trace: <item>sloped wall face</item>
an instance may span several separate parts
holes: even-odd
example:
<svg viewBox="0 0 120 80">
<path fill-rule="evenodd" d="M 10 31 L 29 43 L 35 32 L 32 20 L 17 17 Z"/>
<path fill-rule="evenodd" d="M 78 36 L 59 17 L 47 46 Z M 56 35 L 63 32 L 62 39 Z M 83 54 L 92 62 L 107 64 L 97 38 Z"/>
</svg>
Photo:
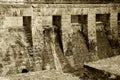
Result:
<svg viewBox="0 0 120 80">
<path fill-rule="evenodd" d="M 28 49 L 27 49 L 29 45 L 29 41 L 28 43 L 27 38 L 25 34 L 25 30 L 23 24 L 23 16 L 31 16 L 31 11 L 33 10 L 29 10 L 32 8 L 22 5 L 21 5 L 22 7 L 15 5 L 4 5 L 2 6 L 1 4 L 0 11 L 0 27 L 1 25 L 0 32 L 0 37 L 1 35 L 0 40 L 0 66 L 1 64 L 0 71 L 0 75 L 6 75 L 16 73 L 21 73 L 23 68 L 24 69 L 30 70 L 30 64 Z"/>
</svg>

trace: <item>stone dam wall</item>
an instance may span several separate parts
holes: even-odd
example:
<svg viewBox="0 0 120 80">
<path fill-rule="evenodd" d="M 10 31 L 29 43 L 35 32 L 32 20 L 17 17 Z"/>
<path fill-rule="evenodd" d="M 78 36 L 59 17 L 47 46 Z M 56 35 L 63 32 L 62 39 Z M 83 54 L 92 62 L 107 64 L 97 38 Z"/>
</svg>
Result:
<svg viewBox="0 0 120 80">
<path fill-rule="evenodd" d="M 115 44 L 111 46 L 110 43 L 111 41 L 115 42 L 119 42 L 118 29 L 118 22 L 117 18 L 120 11 L 119 4 L 93 4 L 95 5 L 87 4 L 30 4 L 32 5 L 27 4 L 23 5 L 23 4 L 12 5 L 5 4 L 1 4 L 0 7 L 0 26 L 1 24 L 0 33 L 0 53 L 1 51 L 0 58 L 0 75 L 4 75 L 20 73 L 24 72 L 33 71 L 57 69 L 58 71 L 69 72 L 73 70 L 77 70 L 82 67 L 85 62 L 93 61 L 96 60 L 108 57 L 110 57 L 109 54 L 107 53 L 109 50 L 113 50 L 114 52 L 110 54 L 110 55 L 114 56 L 119 54 L 119 46 L 114 48 Z M 109 32 L 103 36 L 107 46 L 102 46 L 100 45 L 102 40 L 97 39 L 101 36 L 97 35 L 96 16 L 96 14 L 110 14 L 108 24 L 109 22 L 109 24 L 107 32 Z M 104 53 L 100 54 L 101 52 L 101 48 L 102 48 L 105 47 L 106 49 Z M 72 21 L 76 21 L 77 22 L 72 22 Z M 99 45 L 98 41 L 100 42 L 100 44 Z M 112 47 L 113 46 L 114 50 Z M 58 64 L 59 66 L 56 65 Z"/>
</svg>

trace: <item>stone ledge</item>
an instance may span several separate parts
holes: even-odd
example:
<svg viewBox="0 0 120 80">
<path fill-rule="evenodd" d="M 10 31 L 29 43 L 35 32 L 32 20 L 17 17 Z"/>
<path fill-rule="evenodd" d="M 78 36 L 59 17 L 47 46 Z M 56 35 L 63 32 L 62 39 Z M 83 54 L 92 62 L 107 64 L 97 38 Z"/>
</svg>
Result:
<svg viewBox="0 0 120 80">
<path fill-rule="evenodd" d="M 110 77 L 114 75 L 116 78 L 115 80 L 120 80 L 120 71 L 119 66 L 120 68 L 119 60 L 120 62 L 120 56 L 115 56 L 113 57 L 100 60 L 87 63 L 84 64 L 84 66 L 88 71 L 91 75 L 92 73 L 92 76 L 98 78 L 99 76 L 99 78 L 104 76 L 104 77 L 108 79 L 106 80 L 109 80 L 109 78 L 112 78 Z M 88 75 L 89 77 L 89 74 Z"/>
</svg>

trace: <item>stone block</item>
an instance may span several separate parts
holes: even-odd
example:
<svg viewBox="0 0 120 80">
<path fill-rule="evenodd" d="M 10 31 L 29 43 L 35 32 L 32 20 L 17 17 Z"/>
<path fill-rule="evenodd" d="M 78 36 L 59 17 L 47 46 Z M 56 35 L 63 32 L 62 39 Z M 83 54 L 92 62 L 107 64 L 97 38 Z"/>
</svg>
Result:
<svg viewBox="0 0 120 80">
<path fill-rule="evenodd" d="M 11 80 L 9 79 L 4 77 L 0 77 L 0 80 Z"/>
<path fill-rule="evenodd" d="M 15 26 L 23 26 L 23 18 L 21 17 L 6 17 L 4 23 L 4 24 L 7 29 L 8 25 L 10 27 L 14 27 L 15 29 Z"/>
<path fill-rule="evenodd" d="M 113 35 L 113 38 L 114 36 L 117 40 L 118 36 L 118 23 L 117 22 L 118 18 L 116 17 L 118 17 L 118 13 L 117 12 L 113 12 L 112 10 L 110 17 L 110 27 L 112 31 L 111 31 Z"/>
<path fill-rule="evenodd" d="M 42 21 L 42 26 L 46 26 L 47 25 L 51 27 L 52 25 L 52 16 L 43 16 Z"/>
<path fill-rule="evenodd" d="M 96 18 L 95 20 L 96 17 L 93 9 L 90 9 L 88 15 L 88 36 L 89 44 L 89 48 L 90 52 L 96 53 L 97 49 L 97 44 L 96 46 L 97 41 L 96 36 Z"/>
</svg>

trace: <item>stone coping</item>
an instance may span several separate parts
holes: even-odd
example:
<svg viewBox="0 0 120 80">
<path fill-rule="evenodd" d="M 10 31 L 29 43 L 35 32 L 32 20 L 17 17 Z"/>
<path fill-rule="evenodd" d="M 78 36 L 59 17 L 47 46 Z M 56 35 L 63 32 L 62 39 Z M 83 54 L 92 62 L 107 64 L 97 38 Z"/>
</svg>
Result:
<svg viewBox="0 0 120 80">
<path fill-rule="evenodd" d="M 9 4 L 4 4 L 0 3 L 0 8 L 30 8 L 32 6 L 29 4 L 11 4 L 13 3 Z"/>
<path fill-rule="evenodd" d="M 108 3 L 110 4 L 32 4 L 33 7 L 39 7 L 37 8 L 42 7 L 44 7 L 51 8 L 49 7 L 60 8 L 58 7 L 63 8 L 70 7 L 73 8 L 71 7 L 78 8 L 94 8 L 99 7 L 97 8 L 102 7 L 120 7 L 120 4 L 115 3 L 117 4 Z"/>
<path fill-rule="evenodd" d="M 117 4 L 108 3 L 110 4 L 20 4 L 16 3 L 4 4 L 0 3 L 0 8 L 31 8 L 29 7 L 38 8 L 44 8 L 42 7 L 51 8 L 70 8 L 68 7 L 73 8 L 96 8 L 99 7 L 97 8 L 102 7 L 120 7 L 120 4 L 115 3 Z"/>
</svg>

